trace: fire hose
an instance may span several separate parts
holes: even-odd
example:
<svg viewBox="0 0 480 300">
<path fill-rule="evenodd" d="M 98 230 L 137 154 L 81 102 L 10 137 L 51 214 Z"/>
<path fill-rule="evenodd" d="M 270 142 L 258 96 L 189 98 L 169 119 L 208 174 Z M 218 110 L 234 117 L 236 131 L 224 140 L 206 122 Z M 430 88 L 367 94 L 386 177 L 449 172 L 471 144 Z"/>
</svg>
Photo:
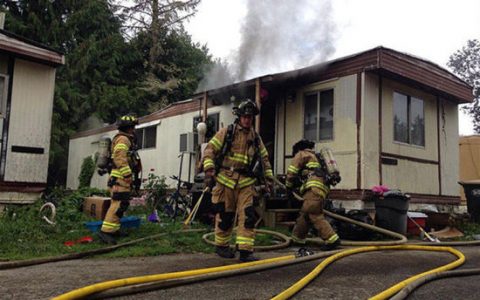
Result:
<svg viewBox="0 0 480 300">
<path fill-rule="evenodd" d="M 268 269 L 325 257 L 327 253 L 322 253 L 305 258 L 296 258 L 293 255 L 281 257 L 273 261 L 270 259 L 252 263 L 242 264 L 238 264 L 229 266 L 179 272 L 128 278 L 100 283 L 76 290 L 60 296 L 58 299 L 63 299 L 89 296 L 95 293 L 99 293 L 95 298 L 107 297 L 162 288 L 227 276 L 231 276 Z M 412 248 L 416 250 L 430 247 L 414 246 L 371 246 L 338 252 L 334 255 L 335 259 L 331 260 L 328 264 L 339 258 L 361 252 L 390 249 L 394 249 L 403 250 Z M 382 229 L 378 229 L 382 232 L 390 234 L 395 237 L 400 237 L 399 241 L 389 241 L 385 243 L 391 244 L 395 243 L 399 244 L 407 242 L 404 236 Z M 339 217 L 344 220 L 356 223 L 360 226 L 370 227 L 374 228 L 374 226 L 336 215 L 332 213 L 333 217 Z M 309 280 L 302 279 L 300 284 L 295 285 L 300 289 L 315 277 Z M 442 248 L 436 248 L 431 251 L 449 251 Z M 106 291 L 113 288 L 121 288 L 120 290 Z M 324 267 L 316 271 L 318 275 Z M 203 237 L 211 243 L 208 239 L 208 234 Z M 336 257 L 335 256 L 344 253 L 342 256 Z M 286 293 L 292 293 L 291 289 Z M 456 250 L 449 248 L 454 252 Z M 270 233 L 269 231 L 264 233 Z"/>
<path fill-rule="evenodd" d="M 155 239 L 166 235 L 170 233 L 161 233 L 159 234 L 153 235 L 123 243 L 111 246 L 86 251 L 77 253 L 66 254 L 53 257 L 39 258 L 25 260 L 0 263 L 0 270 L 3 270 L 16 268 L 35 265 L 47 263 L 54 262 L 77 259 L 83 258 L 89 256 L 106 253 L 116 250 L 120 248 L 132 245 L 141 242 L 148 240 Z M 183 230 L 174 231 L 173 233 L 180 233 L 201 232 L 205 229 L 185 229 Z"/>
<path fill-rule="evenodd" d="M 413 250 L 446 251 L 456 255 L 460 258 L 453 263 L 412 277 L 391 288 L 389 293 L 395 293 L 407 284 L 417 281 L 430 274 L 451 269 L 463 263 L 464 259 L 463 255 L 455 249 L 448 247 L 436 247 L 439 243 L 434 243 L 434 247 L 425 247 L 418 245 L 398 245 L 406 242 L 406 238 L 402 235 L 383 229 L 325 211 L 326 215 L 386 234 L 399 239 L 395 241 L 373 242 L 356 242 L 342 241 L 342 245 L 359 245 L 386 244 L 397 244 L 397 246 L 372 246 L 340 251 L 325 252 L 307 257 L 297 258 L 291 255 L 249 263 L 238 264 L 229 266 L 153 275 L 136 277 L 100 283 L 69 292 L 57 298 L 64 299 L 80 298 L 100 292 L 95 297 L 107 296 L 109 292 L 113 295 L 118 295 L 179 285 L 198 281 L 259 271 L 317 259 L 336 253 L 323 262 L 309 275 L 291 287 L 299 290 L 289 289 L 274 299 L 285 299 L 297 292 L 323 270 L 327 265 L 340 258 L 357 253 L 380 250 Z M 290 242 L 290 238 L 280 234 L 275 236 L 284 240 L 281 246 L 286 247 Z M 472 245 L 472 242 L 460 242 L 464 245 Z M 135 241 L 110 247 L 115 248 Z M 375 299 L 385 299 L 377 295 Z M 203 237 L 208 240 L 209 233 Z M 264 233 L 272 234 L 271 230 Z M 106 291 L 113 288 L 118 288 L 115 290 Z M 49 260 L 42 263 L 58 260 Z M 319 241 L 312 239 L 313 243 Z M 72 258 L 58 259 L 63 260 Z M 138 240 L 144 240 L 150 237 Z"/>
<path fill-rule="evenodd" d="M 284 256 L 247 263 L 236 264 L 225 266 L 168 273 L 126 278 L 103 282 L 95 284 L 74 290 L 54 298 L 55 300 L 68 299 L 80 299 L 88 296 L 96 298 L 115 296 L 155 289 L 168 287 L 227 276 L 231 276 L 284 266 L 290 264 L 299 263 L 326 256 L 326 252 L 309 257 L 301 258 L 297 258 L 293 255 Z M 363 247 L 341 251 L 337 251 L 319 264 L 312 272 L 289 288 L 272 299 L 288 299 L 300 290 L 323 271 L 327 266 L 340 258 L 359 253 L 366 252 L 384 250 L 420 250 L 450 252 L 459 258 L 453 262 L 443 266 L 411 277 L 374 296 L 372 299 L 386 299 L 399 291 L 407 284 L 427 275 L 452 269 L 462 264 L 465 259 L 464 255 L 460 252 L 450 247 L 431 247 L 411 245 L 398 245 L 396 246 L 377 246 Z M 126 287 L 119 294 L 119 290 L 108 293 L 103 291 L 119 287 Z M 152 283 L 156 284 L 140 286 L 138 284 Z M 104 293 L 94 295 L 101 292 Z M 127 286 L 138 285 L 131 287 Z"/>
</svg>

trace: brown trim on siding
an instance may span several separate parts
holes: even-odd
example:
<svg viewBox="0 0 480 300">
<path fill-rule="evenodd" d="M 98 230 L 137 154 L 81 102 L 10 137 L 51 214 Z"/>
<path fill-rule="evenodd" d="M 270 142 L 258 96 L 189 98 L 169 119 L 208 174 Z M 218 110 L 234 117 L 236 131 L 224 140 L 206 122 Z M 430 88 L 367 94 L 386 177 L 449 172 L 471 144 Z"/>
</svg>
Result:
<svg viewBox="0 0 480 300">
<path fill-rule="evenodd" d="M 360 135 L 361 123 L 361 114 L 362 114 L 361 110 L 362 110 L 361 104 L 362 96 L 361 98 L 362 90 L 362 73 L 357 73 L 357 77 L 356 98 L 356 110 L 357 144 L 357 189 L 361 189 L 361 145 L 360 141 L 361 133 Z"/>
<path fill-rule="evenodd" d="M 47 187 L 47 183 L 37 182 L 31 182 L 33 183 L 25 182 L 8 182 L 0 181 L 0 192 L 16 192 L 33 193 L 42 192 Z"/>
<path fill-rule="evenodd" d="M 437 96 L 437 139 L 438 155 L 438 159 L 437 157 L 438 163 L 438 177 L 439 191 L 439 195 L 442 195 L 442 186 L 441 167 L 441 152 L 440 133 L 440 98 L 441 97 Z"/>
<path fill-rule="evenodd" d="M 383 184 L 382 165 L 381 157 L 382 149 L 382 97 L 383 90 L 382 87 L 382 75 L 378 74 L 378 116 L 379 144 L 379 152 L 378 161 L 379 167 L 378 165 L 379 171 L 379 184 L 381 185 Z"/>
<path fill-rule="evenodd" d="M 390 49 L 380 49 L 382 58 L 380 68 L 384 69 L 399 75 L 416 81 L 422 84 L 444 92 L 453 96 L 459 100 L 458 103 L 467 103 L 472 101 L 472 94 L 468 85 L 452 74 L 441 68 L 425 61 Z"/>
<path fill-rule="evenodd" d="M 9 127 L 11 111 L 12 94 L 14 75 L 15 57 L 8 55 L 8 64 L 7 68 L 8 76 L 8 88 L 6 110 L 6 114 L 3 122 L 2 142 L 1 146 L 0 159 L 0 180 L 4 180 L 5 175 L 5 171 L 7 159 L 7 151 L 9 132 Z"/>
<path fill-rule="evenodd" d="M 398 159 L 411 161 L 420 163 L 437 165 L 440 163 L 438 161 L 423 159 L 420 158 L 407 156 L 395 154 L 391 153 L 381 152 L 381 156 L 384 156 L 396 158 Z"/>
<path fill-rule="evenodd" d="M 360 200 L 369 201 L 373 200 L 373 194 L 371 190 L 363 189 L 358 190 L 358 189 L 353 190 L 341 189 L 334 189 L 329 193 L 328 198 L 334 200 L 340 200 L 349 201 Z M 426 194 L 406 193 L 411 196 L 410 203 L 433 204 L 452 204 L 456 205 L 460 204 L 460 196 L 447 196 Z"/>
<path fill-rule="evenodd" d="M 371 191 L 372 190 L 358 189 L 349 190 L 345 189 L 332 189 L 329 194 L 327 198 L 334 200 L 368 200 L 372 198 L 373 194 Z"/>
<path fill-rule="evenodd" d="M 410 203 L 434 204 L 453 204 L 457 205 L 461 203 L 461 201 L 460 196 L 452 196 L 438 195 L 420 194 L 416 194 L 409 193 L 407 194 L 411 196 Z"/>
<path fill-rule="evenodd" d="M 208 93 L 206 92 L 204 92 L 203 97 L 203 122 L 207 123 L 208 111 Z M 199 101 L 200 103 L 202 102 L 200 101 Z"/>
</svg>

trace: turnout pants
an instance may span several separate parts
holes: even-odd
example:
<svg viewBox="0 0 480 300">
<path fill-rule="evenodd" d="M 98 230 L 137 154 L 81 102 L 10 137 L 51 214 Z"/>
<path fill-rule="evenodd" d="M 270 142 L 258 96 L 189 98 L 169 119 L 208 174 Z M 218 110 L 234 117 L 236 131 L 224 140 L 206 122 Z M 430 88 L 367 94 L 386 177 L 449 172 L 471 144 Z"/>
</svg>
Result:
<svg viewBox="0 0 480 300">
<path fill-rule="evenodd" d="M 256 193 L 252 185 L 242 188 L 231 189 L 221 184 L 217 183 L 212 192 L 212 202 L 216 211 L 215 224 L 215 244 L 218 246 L 228 246 L 235 221 L 236 214 L 238 218 L 238 223 L 236 241 L 239 250 L 253 251 L 255 237 L 255 233 L 254 229 L 256 221 L 255 211 L 253 205 L 253 198 Z"/>
<path fill-rule="evenodd" d="M 296 242 L 301 243 L 305 243 L 305 239 L 311 223 L 317 231 L 319 236 L 327 243 L 334 243 L 338 238 L 338 236 L 324 216 L 323 211 L 324 200 L 317 188 L 308 189 L 303 196 L 304 200 L 300 213 L 293 230 L 292 239 Z"/>
<path fill-rule="evenodd" d="M 104 220 L 101 229 L 102 232 L 110 233 L 114 233 L 119 230 L 121 225 L 120 220 L 129 207 L 129 203 L 131 195 L 131 186 L 121 179 L 117 178 L 115 183 L 110 189 L 111 199 L 111 203 Z"/>
</svg>

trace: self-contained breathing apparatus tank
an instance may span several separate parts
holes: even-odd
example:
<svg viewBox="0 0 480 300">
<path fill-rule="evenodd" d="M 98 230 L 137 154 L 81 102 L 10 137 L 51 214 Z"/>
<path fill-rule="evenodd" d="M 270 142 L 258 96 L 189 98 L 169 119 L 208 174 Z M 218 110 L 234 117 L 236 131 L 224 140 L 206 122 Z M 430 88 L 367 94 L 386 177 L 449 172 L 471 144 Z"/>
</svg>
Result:
<svg viewBox="0 0 480 300">
<path fill-rule="evenodd" d="M 334 156 L 332 150 L 326 147 L 320 150 L 320 152 L 316 153 L 317 158 L 322 166 L 321 168 L 323 173 L 322 176 L 325 180 L 327 184 L 334 186 L 340 182 L 341 180 L 340 172 Z"/>
<path fill-rule="evenodd" d="M 111 145 L 112 141 L 110 137 L 106 135 L 104 135 L 99 139 L 98 150 L 98 155 L 96 161 L 96 165 L 98 169 L 97 172 L 101 177 L 105 174 L 110 173 L 112 167 L 111 156 Z"/>
</svg>

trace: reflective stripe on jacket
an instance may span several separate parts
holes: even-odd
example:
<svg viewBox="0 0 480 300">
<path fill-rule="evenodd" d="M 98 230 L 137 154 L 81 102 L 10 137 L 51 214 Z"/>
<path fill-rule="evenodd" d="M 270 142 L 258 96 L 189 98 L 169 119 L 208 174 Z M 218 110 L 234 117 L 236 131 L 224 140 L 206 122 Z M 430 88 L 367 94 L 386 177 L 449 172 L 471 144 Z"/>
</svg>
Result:
<svg viewBox="0 0 480 300">
<path fill-rule="evenodd" d="M 257 179 L 246 176 L 240 170 L 247 171 L 255 155 L 255 133 L 253 129 L 245 129 L 238 125 L 235 125 L 232 144 L 228 152 L 227 152 L 219 169 L 219 174 L 217 174 L 217 182 L 232 189 L 246 187 L 255 183 Z M 225 142 L 228 128 L 222 128 L 216 134 L 208 143 L 204 153 L 203 166 L 205 171 L 215 168 L 215 160 L 220 155 Z M 260 155 L 263 162 L 265 175 L 267 177 L 273 177 L 272 169 L 268 157 L 268 153 L 260 137 L 259 145 Z"/>
<path fill-rule="evenodd" d="M 130 138 L 125 134 L 117 134 L 114 138 L 112 142 L 111 148 L 112 152 L 112 158 L 114 166 L 110 174 L 112 177 L 121 178 L 123 179 L 132 175 L 132 171 L 130 166 L 131 164 L 131 159 L 129 156 L 129 150 L 131 149 L 132 145 Z"/>
<path fill-rule="evenodd" d="M 293 187 L 294 182 L 294 178 L 301 176 L 305 176 L 308 178 L 304 184 L 300 188 L 300 193 L 304 194 L 303 193 L 312 188 L 318 188 L 322 196 L 326 197 L 330 190 L 328 186 L 324 184 L 323 178 L 316 176 L 313 169 L 321 167 L 320 163 L 319 163 L 314 151 L 309 149 L 305 149 L 298 152 L 293 158 L 290 165 L 287 170 L 287 175 L 286 186 L 290 188 Z"/>
</svg>

